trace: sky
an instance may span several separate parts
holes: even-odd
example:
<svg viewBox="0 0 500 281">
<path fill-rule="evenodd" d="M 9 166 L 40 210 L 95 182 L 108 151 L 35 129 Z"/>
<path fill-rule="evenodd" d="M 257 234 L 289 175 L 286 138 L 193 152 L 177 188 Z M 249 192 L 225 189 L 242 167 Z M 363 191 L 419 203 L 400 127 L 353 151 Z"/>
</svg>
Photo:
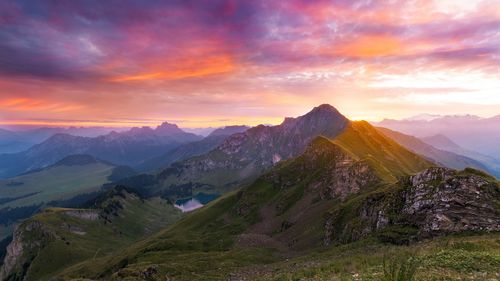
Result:
<svg viewBox="0 0 500 281">
<path fill-rule="evenodd" d="M 351 119 L 380 120 L 384 118 L 403 118 L 422 113 L 443 114 L 472 114 L 487 117 L 500 114 L 500 1 L 459 1 L 447 0 L 371 1 L 251 0 L 247 1 L 225 0 L 172 0 L 152 1 L 108 0 L 62 1 L 0 0 L 0 125 L 61 125 L 110 126 L 154 125 L 168 120 L 184 127 L 201 127 L 241 124 L 251 125 L 280 123 L 284 116 L 298 116 L 323 103 L 330 103 Z"/>
</svg>

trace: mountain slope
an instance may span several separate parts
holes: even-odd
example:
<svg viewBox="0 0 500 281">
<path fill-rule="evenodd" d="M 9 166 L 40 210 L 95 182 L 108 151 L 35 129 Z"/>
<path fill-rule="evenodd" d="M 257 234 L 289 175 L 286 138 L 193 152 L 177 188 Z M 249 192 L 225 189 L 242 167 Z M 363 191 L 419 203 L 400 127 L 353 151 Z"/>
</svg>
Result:
<svg viewBox="0 0 500 281">
<path fill-rule="evenodd" d="M 400 133 L 386 128 L 379 127 L 377 129 L 400 144 L 436 163 L 443 166 L 455 169 L 464 169 L 469 167 L 493 173 L 494 175 L 494 172 L 482 163 L 478 161 L 462 155 L 438 149 L 426 143 L 418 138 Z"/>
<path fill-rule="evenodd" d="M 0 178 L 8 178 L 32 170 L 48 166 L 58 161 L 66 156 L 74 154 L 88 154 L 116 164 L 132 166 L 140 162 L 185 143 L 200 140 L 199 136 L 183 132 L 175 125 L 166 122 L 154 129 L 148 127 L 134 128 L 128 131 L 118 133 L 112 132 L 106 135 L 95 137 L 87 137 L 75 136 L 64 134 L 56 134 L 40 144 L 36 145 L 25 151 L 13 154 L 4 154 L 0 155 Z"/>
<path fill-rule="evenodd" d="M 432 164 L 424 159 L 408 150 L 380 132 L 366 121 L 357 121 L 351 122 L 345 131 L 334 139 L 334 142 L 358 157 L 367 158 L 376 164 L 377 170 L 385 169 L 385 180 L 394 181 L 401 176 L 415 173 L 431 166 Z"/>
<path fill-rule="evenodd" d="M 243 183 L 248 183 L 281 160 L 288 159 L 302 153 L 309 142 L 318 135 L 322 135 L 333 138 L 344 130 L 349 121 L 332 106 L 324 104 L 315 108 L 311 112 L 296 118 L 286 118 L 282 124 L 275 126 L 267 126 L 261 125 L 249 129 L 242 133 L 234 134 L 228 138 L 219 146 L 206 154 L 175 163 L 160 173 L 156 178 L 152 186 L 141 187 L 153 192 L 165 192 L 187 186 L 191 189 L 212 192 L 224 192 L 232 189 Z"/>
<path fill-rule="evenodd" d="M 5 263 L 0 273 L 0 280 L 16 280 L 21 277 L 25 280 L 51 280 L 54 274 L 61 269 L 89 258 L 96 259 L 153 233 L 177 220 L 181 215 L 180 211 L 176 209 L 168 202 L 159 198 L 152 198 L 145 200 L 123 188 L 115 188 L 99 198 L 93 209 L 74 209 L 54 208 L 48 209 L 24 222 L 15 230 L 13 242 L 9 247 Z"/>
<path fill-rule="evenodd" d="M 130 168 L 118 166 L 109 163 L 95 158 L 89 155 L 71 155 L 51 166 L 6 180 L 0 180 L 0 238 L 3 238 L 12 232 L 12 226 L 20 220 L 29 217 L 45 206 L 69 205 L 82 203 L 99 190 L 102 184 L 109 182 L 112 179 L 117 180 L 135 174 Z"/>
<path fill-rule="evenodd" d="M 479 162 L 487 168 L 489 172 L 496 176 L 498 178 L 500 178 L 500 160 L 494 158 L 480 153 L 462 148 L 444 135 L 436 135 L 428 137 L 420 138 L 425 142 L 439 149 L 452 152 L 475 160 Z M 474 167 L 473 164 L 469 166 Z"/>
<path fill-rule="evenodd" d="M 464 150 L 460 146 L 451 140 L 447 137 L 441 134 L 431 136 L 419 138 L 423 141 L 428 144 L 429 144 L 438 149 L 455 152 L 453 151 Z"/>
<path fill-rule="evenodd" d="M 186 217 L 171 228 L 128 248 L 120 254 L 93 260 L 65 269 L 59 277 L 66 278 L 81 276 L 104 279 L 134 278 L 145 271 L 151 280 L 160 280 L 166 276 L 178 280 L 219 280 L 229 278 L 242 267 L 253 268 L 255 274 L 266 268 L 262 265 L 285 260 L 291 257 L 323 252 L 339 243 L 346 243 L 371 237 L 385 242 L 402 243 L 452 233 L 460 233 L 468 231 L 500 231 L 499 204 L 500 189 L 498 183 L 489 176 L 474 170 L 467 170 L 459 172 L 444 168 L 429 168 L 413 176 L 404 176 L 397 182 L 387 182 L 366 158 L 360 159 L 333 141 L 320 137 L 312 142 L 301 156 L 281 163 L 250 185 L 237 192 L 230 194 Z"/>
<path fill-rule="evenodd" d="M 214 130 L 211 134 L 201 140 L 185 144 L 171 150 L 159 156 L 154 157 L 145 161 L 134 167 L 136 170 L 144 172 L 165 168 L 172 163 L 196 156 L 201 155 L 210 151 L 223 143 L 224 140 L 231 135 L 243 132 L 250 127 L 244 126 L 227 126 L 225 127 Z"/>
</svg>

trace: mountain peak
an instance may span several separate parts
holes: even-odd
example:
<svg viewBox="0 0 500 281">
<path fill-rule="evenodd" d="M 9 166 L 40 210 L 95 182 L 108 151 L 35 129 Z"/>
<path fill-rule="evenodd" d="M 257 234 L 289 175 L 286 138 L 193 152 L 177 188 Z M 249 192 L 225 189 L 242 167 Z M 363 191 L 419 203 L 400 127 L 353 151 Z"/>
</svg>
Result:
<svg viewBox="0 0 500 281">
<path fill-rule="evenodd" d="M 292 131 L 312 137 L 319 135 L 322 135 L 328 137 L 333 137 L 343 130 L 350 121 L 335 108 L 328 104 L 323 104 L 312 109 L 311 111 L 304 115 L 296 118 L 285 118 L 284 122 L 281 125 L 284 130 Z"/>
<path fill-rule="evenodd" d="M 161 134 L 172 134 L 185 133 L 175 124 L 174 124 L 167 122 L 163 122 L 162 124 L 156 127 L 155 132 Z"/>
<path fill-rule="evenodd" d="M 339 111 L 333 106 L 329 104 L 322 104 L 318 106 L 313 108 L 311 112 L 330 112 L 339 113 Z"/>
<path fill-rule="evenodd" d="M 303 116 L 299 117 L 300 118 L 308 117 L 312 117 L 324 119 L 343 119 L 347 120 L 336 108 L 329 104 L 322 104 L 316 107 L 315 107 L 309 112 Z"/>
</svg>

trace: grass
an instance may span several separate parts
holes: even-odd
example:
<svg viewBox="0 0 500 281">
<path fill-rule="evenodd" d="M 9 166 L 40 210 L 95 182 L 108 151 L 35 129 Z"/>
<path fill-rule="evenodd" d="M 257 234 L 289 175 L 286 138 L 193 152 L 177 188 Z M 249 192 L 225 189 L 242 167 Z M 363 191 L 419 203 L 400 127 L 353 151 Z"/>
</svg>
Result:
<svg viewBox="0 0 500 281">
<path fill-rule="evenodd" d="M 0 204 L 0 208 L 10 207 L 11 208 L 32 205 L 42 204 L 54 200 L 66 199 L 82 193 L 90 192 L 98 189 L 100 186 L 108 181 L 107 177 L 111 174 L 114 167 L 103 163 L 94 163 L 86 165 L 64 166 L 65 165 L 51 167 L 43 170 L 23 175 L 10 179 L 4 180 L 0 180 L 0 198 L 19 198 L 19 199 Z M 21 185 L 11 186 L 12 182 L 20 184 Z M 32 196 L 22 197 L 31 194 Z"/>
<path fill-rule="evenodd" d="M 334 139 L 333 142 L 339 145 L 348 151 L 362 159 L 366 158 L 372 163 L 375 170 L 379 171 L 381 177 L 387 181 L 393 181 L 402 176 L 416 173 L 426 168 L 433 166 L 433 164 L 403 147 L 377 130 L 366 121 L 353 121 L 345 131 Z"/>
<path fill-rule="evenodd" d="M 276 264 L 254 280 L 364 280 L 389 281 L 460 280 L 498 280 L 498 274 L 500 251 L 500 234 L 489 234 L 487 235 L 459 236 L 444 237 L 425 241 L 408 246 L 399 246 L 388 244 L 381 244 L 372 240 L 366 240 L 340 246 L 334 246 L 322 252 L 304 256 Z"/>
<path fill-rule="evenodd" d="M 88 220 L 68 215 L 67 212 L 75 209 L 52 208 L 34 216 L 22 225 L 26 225 L 35 222 L 40 223 L 42 231 L 24 232 L 23 240 L 29 243 L 30 239 L 41 246 L 25 250 L 25 259 L 30 265 L 25 280 L 49 280 L 56 274 L 65 268 L 82 261 L 98 259 L 116 250 L 126 246 L 156 232 L 179 219 L 181 215 L 180 211 L 176 209 L 165 201 L 158 198 L 153 198 L 149 200 L 143 200 L 129 193 L 122 197 L 118 196 L 109 199 L 104 203 L 111 204 L 116 207 L 116 215 L 109 215 L 107 219 Z"/>
<path fill-rule="evenodd" d="M 419 266 L 419 260 L 413 257 L 400 258 L 398 257 L 394 257 L 388 261 L 384 258 L 383 267 L 383 274 L 382 281 L 414 281 L 416 272 Z"/>
</svg>

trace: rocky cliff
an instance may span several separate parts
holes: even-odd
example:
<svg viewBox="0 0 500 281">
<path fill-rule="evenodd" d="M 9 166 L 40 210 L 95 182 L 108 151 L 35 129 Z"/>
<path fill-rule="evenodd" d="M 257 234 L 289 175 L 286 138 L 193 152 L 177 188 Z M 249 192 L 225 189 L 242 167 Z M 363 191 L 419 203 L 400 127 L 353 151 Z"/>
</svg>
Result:
<svg viewBox="0 0 500 281">
<path fill-rule="evenodd" d="M 13 239 L 7 248 L 7 253 L 4 259 L 4 263 L 0 271 L 0 280 L 21 280 L 26 273 L 32 260 L 36 257 L 37 252 L 53 240 L 56 239 L 55 233 L 46 228 L 43 224 L 37 221 L 27 221 L 19 226 L 13 234 Z"/>
<path fill-rule="evenodd" d="M 383 240 L 398 243 L 407 243 L 411 241 L 441 235 L 464 232 L 485 232 L 500 231 L 500 189 L 498 183 L 491 177 L 479 171 L 468 169 L 461 171 L 452 170 L 447 168 L 436 167 L 425 170 L 415 175 L 403 178 L 395 186 L 369 194 L 360 200 L 349 202 L 329 213 L 325 226 L 325 244 L 329 244 L 333 241 L 346 242 L 357 240 L 372 234 L 376 234 Z"/>
</svg>

